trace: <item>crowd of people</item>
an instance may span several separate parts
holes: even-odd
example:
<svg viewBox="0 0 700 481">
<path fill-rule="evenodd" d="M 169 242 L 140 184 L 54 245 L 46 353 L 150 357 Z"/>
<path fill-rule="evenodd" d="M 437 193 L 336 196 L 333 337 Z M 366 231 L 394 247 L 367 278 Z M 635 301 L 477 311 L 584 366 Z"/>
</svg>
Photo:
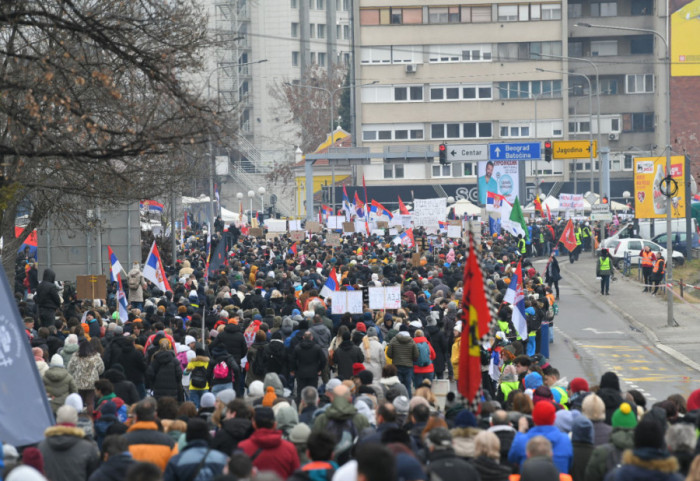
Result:
<svg viewBox="0 0 700 481">
<path fill-rule="evenodd" d="M 119 319 L 114 283 L 104 301 L 80 302 L 70 285 L 57 283 L 55 273 L 45 268 L 41 282 L 17 282 L 16 299 L 55 421 L 36 446 L 3 446 L 3 479 L 64 481 L 141 480 L 372 481 L 465 480 L 550 480 L 599 481 L 700 479 L 700 458 L 696 459 L 700 389 L 687 398 L 677 394 L 652 406 L 638 390 L 623 391 L 616 373 L 606 372 L 600 380 L 566 379 L 549 358 L 550 329 L 558 310 L 560 273 L 556 245 L 564 223 L 534 225 L 530 237 L 535 246 L 521 252 L 519 239 L 507 234 L 476 234 L 481 264 L 497 312 L 492 330 L 481 346 L 482 387 L 477 410 L 457 393 L 463 330 L 463 274 L 468 247 L 464 240 L 414 229 L 415 246 L 392 242 L 392 237 L 347 235 L 339 246 L 328 246 L 325 234 L 311 234 L 295 245 L 286 234 L 270 240 L 218 231 L 212 238 L 212 250 L 224 246 L 225 260 L 208 265 L 206 235 L 197 229 L 187 232 L 176 264 L 166 269 L 172 291 L 161 292 L 145 279 L 139 265 L 133 266 L 123 279 L 129 302 L 128 320 Z M 363 313 L 335 313 L 330 299 L 320 294 L 332 270 L 337 273 L 341 289 L 366 291 L 369 286 L 400 286 L 401 308 L 389 311 L 369 309 L 367 301 Z M 513 323 L 513 307 L 503 298 L 521 263 L 528 336 L 523 340 Z M 547 257 L 540 273 L 530 259 L 539 254 Z"/>
</svg>

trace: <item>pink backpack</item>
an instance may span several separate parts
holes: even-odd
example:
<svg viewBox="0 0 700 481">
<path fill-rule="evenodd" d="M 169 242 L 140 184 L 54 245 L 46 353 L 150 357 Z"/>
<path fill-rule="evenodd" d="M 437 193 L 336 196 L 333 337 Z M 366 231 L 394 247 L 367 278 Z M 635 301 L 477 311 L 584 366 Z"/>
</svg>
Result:
<svg viewBox="0 0 700 481">
<path fill-rule="evenodd" d="M 221 361 L 214 367 L 213 371 L 213 375 L 215 379 L 230 379 L 230 373 L 228 365 L 225 361 Z"/>
<path fill-rule="evenodd" d="M 188 364 L 187 353 L 187 351 L 181 351 L 183 352 L 178 352 L 176 356 L 180 363 L 181 363 L 181 367 L 183 371 L 185 370 Z"/>
</svg>

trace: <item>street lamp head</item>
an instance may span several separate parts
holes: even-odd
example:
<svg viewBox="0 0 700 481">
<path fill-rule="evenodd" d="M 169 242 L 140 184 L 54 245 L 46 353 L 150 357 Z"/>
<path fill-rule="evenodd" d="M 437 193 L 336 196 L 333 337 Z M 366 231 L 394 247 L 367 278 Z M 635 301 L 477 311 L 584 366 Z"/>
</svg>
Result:
<svg viewBox="0 0 700 481">
<path fill-rule="evenodd" d="M 236 196 L 239 201 L 243 199 L 244 196 L 243 193 L 240 192 L 236 194 Z"/>
<path fill-rule="evenodd" d="M 248 196 L 249 198 L 253 198 L 255 196 L 255 192 L 253 190 L 249 190 L 248 192 Z"/>
<path fill-rule="evenodd" d="M 264 195 L 266 191 L 266 189 L 262 186 L 258 188 L 258 192 L 260 195 Z"/>
</svg>

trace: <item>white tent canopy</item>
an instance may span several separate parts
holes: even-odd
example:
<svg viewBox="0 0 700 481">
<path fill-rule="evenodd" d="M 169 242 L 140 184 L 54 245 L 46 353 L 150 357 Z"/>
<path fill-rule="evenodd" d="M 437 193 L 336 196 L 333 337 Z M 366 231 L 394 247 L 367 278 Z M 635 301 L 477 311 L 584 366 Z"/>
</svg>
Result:
<svg viewBox="0 0 700 481">
<path fill-rule="evenodd" d="M 222 207 L 221 210 L 221 217 L 224 223 L 234 223 L 239 224 L 241 221 L 240 214 L 229 210 Z M 247 224 L 247 216 L 243 215 L 243 222 Z"/>
<path fill-rule="evenodd" d="M 560 208 L 560 204 L 559 200 L 555 197 L 551 196 L 547 196 L 542 202 L 542 206 L 545 210 L 548 205 L 551 212 L 558 212 Z M 534 201 L 526 206 L 523 210 L 524 213 L 531 213 L 535 212 Z"/>
<path fill-rule="evenodd" d="M 454 203 L 447 206 L 447 211 L 448 215 L 450 211 L 454 207 L 454 212 L 457 217 L 460 217 L 464 215 L 474 216 L 478 216 L 482 214 L 482 209 L 472 203 L 466 199 L 460 199 Z"/>
</svg>

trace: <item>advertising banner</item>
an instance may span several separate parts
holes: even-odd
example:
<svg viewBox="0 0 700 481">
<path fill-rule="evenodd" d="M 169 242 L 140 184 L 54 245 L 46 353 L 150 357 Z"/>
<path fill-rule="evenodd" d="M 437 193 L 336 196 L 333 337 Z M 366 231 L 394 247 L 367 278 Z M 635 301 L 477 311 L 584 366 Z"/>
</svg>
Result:
<svg viewBox="0 0 700 481">
<path fill-rule="evenodd" d="M 635 217 L 640 219 L 665 218 L 667 214 L 667 198 L 662 191 L 670 188 L 672 213 L 672 218 L 685 218 L 685 174 L 684 170 L 685 158 L 681 156 L 671 156 L 671 174 L 675 183 L 671 182 L 669 187 L 662 181 L 666 176 L 666 157 L 635 158 L 634 163 L 635 207 Z"/>
<path fill-rule="evenodd" d="M 504 196 L 511 205 L 519 194 L 518 160 L 497 160 L 495 161 L 481 161 L 478 165 L 478 178 L 479 204 L 483 206 L 487 204 L 487 192 L 492 192 Z"/>
<path fill-rule="evenodd" d="M 700 43 L 698 39 L 700 35 L 700 0 L 689 1 L 685 0 L 677 0 L 670 3 L 672 10 L 678 9 L 671 14 L 671 72 L 674 77 L 700 76 Z"/>
</svg>

